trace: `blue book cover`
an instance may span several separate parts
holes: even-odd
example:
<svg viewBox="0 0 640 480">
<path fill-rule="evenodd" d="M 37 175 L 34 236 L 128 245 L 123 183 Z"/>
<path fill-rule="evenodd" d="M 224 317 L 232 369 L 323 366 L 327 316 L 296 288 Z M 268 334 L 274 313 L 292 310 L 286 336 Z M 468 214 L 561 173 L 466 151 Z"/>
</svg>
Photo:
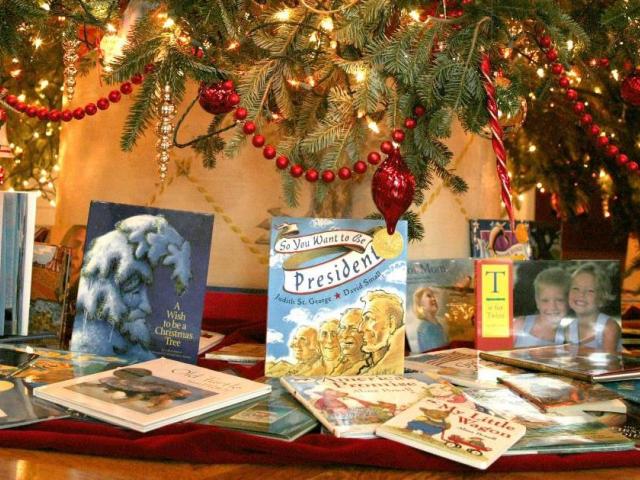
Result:
<svg viewBox="0 0 640 480">
<path fill-rule="evenodd" d="M 624 398 L 633 402 L 640 403 L 640 380 L 624 380 L 626 381 L 608 382 L 602 383 L 603 386 L 615 392 Z"/>
<path fill-rule="evenodd" d="M 207 214 L 101 202 L 91 202 L 83 264 L 78 290 L 77 307 L 70 347 L 71 351 L 79 351 L 101 355 L 119 355 L 134 361 L 141 361 L 161 356 L 185 362 L 196 363 L 210 251 L 213 215 Z"/>
<path fill-rule="evenodd" d="M 407 222 L 399 222 L 396 236 L 387 236 L 383 220 L 360 220 L 275 217 L 272 221 L 270 257 L 267 342 L 265 372 L 267 376 L 276 377 L 287 375 L 316 376 L 402 374 L 404 360 L 406 292 Z"/>
</svg>

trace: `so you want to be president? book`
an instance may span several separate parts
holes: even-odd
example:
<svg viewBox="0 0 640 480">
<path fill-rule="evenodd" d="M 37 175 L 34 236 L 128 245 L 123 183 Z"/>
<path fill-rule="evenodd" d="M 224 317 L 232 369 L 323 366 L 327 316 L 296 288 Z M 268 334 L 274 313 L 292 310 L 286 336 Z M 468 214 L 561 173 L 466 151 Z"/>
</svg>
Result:
<svg viewBox="0 0 640 480">
<path fill-rule="evenodd" d="M 265 373 L 268 377 L 281 377 L 287 375 L 316 376 L 401 374 L 403 369 L 405 334 L 407 222 L 399 221 L 395 235 L 388 236 L 383 220 L 361 220 L 275 217 L 272 221 L 270 257 L 267 343 Z"/>
</svg>

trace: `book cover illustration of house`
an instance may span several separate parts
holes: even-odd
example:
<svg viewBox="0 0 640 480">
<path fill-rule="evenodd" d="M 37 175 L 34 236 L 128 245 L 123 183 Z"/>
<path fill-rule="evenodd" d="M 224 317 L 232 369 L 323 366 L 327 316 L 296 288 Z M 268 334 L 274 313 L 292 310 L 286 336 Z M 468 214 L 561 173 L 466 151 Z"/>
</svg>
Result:
<svg viewBox="0 0 640 480">
<path fill-rule="evenodd" d="M 465 464 L 484 470 L 502 455 L 524 435 L 526 429 L 523 425 L 492 415 L 486 414 L 467 406 L 432 398 L 424 398 L 376 429 L 376 435 Z"/>
<path fill-rule="evenodd" d="M 504 220 L 478 219 L 469 220 L 470 230 L 470 239 L 471 257 L 476 258 L 505 257 L 517 260 L 527 260 L 532 258 L 532 254 L 529 239 L 528 222 L 516 222 L 515 230 L 512 231 L 508 221 Z"/>
<path fill-rule="evenodd" d="M 451 400 L 463 404 L 469 402 L 460 390 L 449 383 L 429 379 L 430 384 L 417 379 L 394 375 L 375 376 L 361 375 L 355 376 L 321 377 L 280 377 L 281 384 L 320 421 L 330 432 L 339 437 L 366 438 L 373 437 L 376 426 L 388 420 L 426 396 Z"/>
<path fill-rule="evenodd" d="M 270 258 L 267 345 L 265 374 L 271 377 L 287 375 L 360 375 L 401 374 L 403 370 L 405 335 L 407 224 L 400 221 L 393 237 L 385 235 L 383 220 L 341 220 L 277 217 L 273 219 Z"/>
<path fill-rule="evenodd" d="M 206 214 L 93 201 L 90 208 L 84 257 L 78 291 L 75 320 L 70 346 L 70 350 L 105 355 L 119 355 L 137 361 L 163 356 L 195 364 L 197 356 L 210 250 L 213 216 Z"/>
<path fill-rule="evenodd" d="M 30 330 L 34 333 L 54 333 L 60 338 L 63 319 L 67 312 L 67 292 L 70 269 L 71 255 L 71 250 L 61 246 L 36 243 L 34 247 L 31 293 L 31 301 L 29 313 Z"/>
<path fill-rule="evenodd" d="M 475 329 L 473 322 L 475 311 L 474 272 L 474 264 L 472 259 L 443 259 L 441 260 L 416 260 L 408 262 L 407 271 L 407 312 L 406 331 L 411 352 L 422 352 L 446 345 L 453 341 L 474 341 Z"/>
</svg>

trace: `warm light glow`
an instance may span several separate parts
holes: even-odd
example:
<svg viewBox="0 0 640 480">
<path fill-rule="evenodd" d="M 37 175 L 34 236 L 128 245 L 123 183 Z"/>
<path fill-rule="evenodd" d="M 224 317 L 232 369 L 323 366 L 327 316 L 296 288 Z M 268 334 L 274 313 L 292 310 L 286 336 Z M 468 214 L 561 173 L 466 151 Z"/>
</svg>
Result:
<svg viewBox="0 0 640 480">
<path fill-rule="evenodd" d="M 115 33 L 117 30 L 115 26 L 113 24 L 109 23 L 106 26 L 106 28 L 107 32 L 111 33 Z"/>
<path fill-rule="evenodd" d="M 613 69 L 612 71 L 611 69 L 611 74 L 614 79 L 614 80 L 619 81 L 619 73 L 617 69 Z"/>
<path fill-rule="evenodd" d="M 126 43 L 126 38 L 121 37 L 115 34 L 108 34 L 103 37 L 100 42 L 100 48 L 103 53 L 103 60 L 105 65 L 109 65 L 115 58 L 121 56 L 124 47 Z"/>
<path fill-rule="evenodd" d="M 319 38 L 318 37 L 317 32 L 314 31 L 309 37 L 309 42 L 312 43 L 317 43 L 319 42 Z"/>
<path fill-rule="evenodd" d="M 314 87 L 316 85 L 315 78 L 314 80 L 313 76 L 308 76 L 306 80 L 307 84 L 312 87 Z"/>
<path fill-rule="evenodd" d="M 539 189 L 543 188 L 543 186 L 541 182 L 538 182 L 536 185 L 537 188 Z"/>
<path fill-rule="evenodd" d="M 50 5 L 46 2 L 41 2 L 39 5 L 41 9 L 48 11 L 50 10 Z"/>
<path fill-rule="evenodd" d="M 544 78 L 545 74 L 545 72 L 543 68 L 538 68 L 536 72 L 539 78 Z"/>
<path fill-rule="evenodd" d="M 368 123 L 368 128 L 372 131 L 377 134 L 380 133 L 380 129 L 376 122 L 372 120 L 369 120 Z"/>
<path fill-rule="evenodd" d="M 596 94 L 600 94 L 602 93 L 602 89 L 598 86 L 597 85 L 594 89 L 594 93 Z"/>
<path fill-rule="evenodd" d="M 420 12 L 417 10 L 411 10 L 409 13 L 409 15 L 414 21 L 419 22 L 420 20 Z"/>
<path fill-rule="evenodd" d="M 39 88 L 40 90 L 44 90 L 49 85 L 49 81 L 45 79 L 41 79 L 38 83 L 39 83 Z"/>
<path fill-rule="evenodd" d="M 333 31 L 334 27 L 333 21 L 331 17 L 326 17 L 322 19 L 320 23 L 320 27 L 326 31 L 329 32 Z"/>
<path fill-rule="evenodd" d="M 360 83 L 364 82 L 367 76 L 367 73 L 365 69 L 358 69 L 354 74 L 354 75 L 356 82 Z"/>
<path fill-rule="evenodd" d="M 32 41 L 32 43 L 35 49 L 38 49 L 43 44 L 43 40 L 39 37 L 35 37 Z"/>
<path fill-rule="evenodd" d="M 19 68 L 12 70 L 9 72 L 11 76 L 11 77 L 16 78 L 22 73 L 22 70 Z"/>
<path fill-rule="evenodd" d="M 175 22 L 172 18 L 168 17 L 163 24 L 163 28 L 166 29 L 170 29 L 174 27 L 175 26 Z"/>
<path fill-rule="evenodd" d="M 240 44 L 237 40 L 232 40 L 227 48 L 227 50 L 231 51 L 239 48 Z"/>
<path fill-rule="evenodd" d="M 567 48 L 570 52 L 574 47 L 574 42 L 572 40 L 568 40 L 567 43 Z"/>
<path fill-rule="evenodd" d="M 284 22 L 289 20 L 291 16 L 291 10 L 286 8 L 279 11 L 274 14 L 274 17 L 276 20 Z"/>
<path fill-rule="evenodd" d="M 24 102 L 25 102 L 26 98 L 26 95 L 23 93 L 21 94 L 17 97 L 19 101 Z"/>
<path fill-rule="evenodd" d="M 536 145 L 530 144 L 528 148 L 528 151 L 532 153 L 536 151 L 537 149 Z"/>
<path fill-rule="evenodd" d="M 333 40 L 330 43 L 330 48 L 332 49 L 336 49 L 337 47 L 337 41 Z"/>
</svg>

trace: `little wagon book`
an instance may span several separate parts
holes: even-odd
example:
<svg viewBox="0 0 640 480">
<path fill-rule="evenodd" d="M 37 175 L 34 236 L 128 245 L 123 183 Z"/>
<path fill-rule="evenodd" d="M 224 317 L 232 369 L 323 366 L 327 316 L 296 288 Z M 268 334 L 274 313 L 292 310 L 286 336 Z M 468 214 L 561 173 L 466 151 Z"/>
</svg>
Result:
<svg viewBox="0 0 640 480">
<path fill-rule="evenodd" d="M 200 367 L 164 358 L 160 358 L 149 361 L 35 388 L 34 395 L 104 421 L 142 432 L 147 432 L 161 427 L 267 394 L 271 391 L 271 386 Z"/>
<path fill-rule="evenodd" d="M 93 201 L 90 206 L 86 243 L 76 306 L 76 313 L 70 345 L 70 350 L 109 356 L 118 355 L 134 361 L 144 361 L 160 356 L 195 364 L 198 352 L 210 251 L 213 216 L 208 214 Z"/>
<path fill-rule="evenodd" d="M 265 374 L 270 377 L 289 375 L 316 376 L 401 374 L 403 369 L 404 346 L 405 342 L 407 222 L 400 221 L 393 236 L 387 235 L 383 220 L 361 220 L 275 217 L 272 221 L 270 258 L 267 345 Z"/>
</svg>

